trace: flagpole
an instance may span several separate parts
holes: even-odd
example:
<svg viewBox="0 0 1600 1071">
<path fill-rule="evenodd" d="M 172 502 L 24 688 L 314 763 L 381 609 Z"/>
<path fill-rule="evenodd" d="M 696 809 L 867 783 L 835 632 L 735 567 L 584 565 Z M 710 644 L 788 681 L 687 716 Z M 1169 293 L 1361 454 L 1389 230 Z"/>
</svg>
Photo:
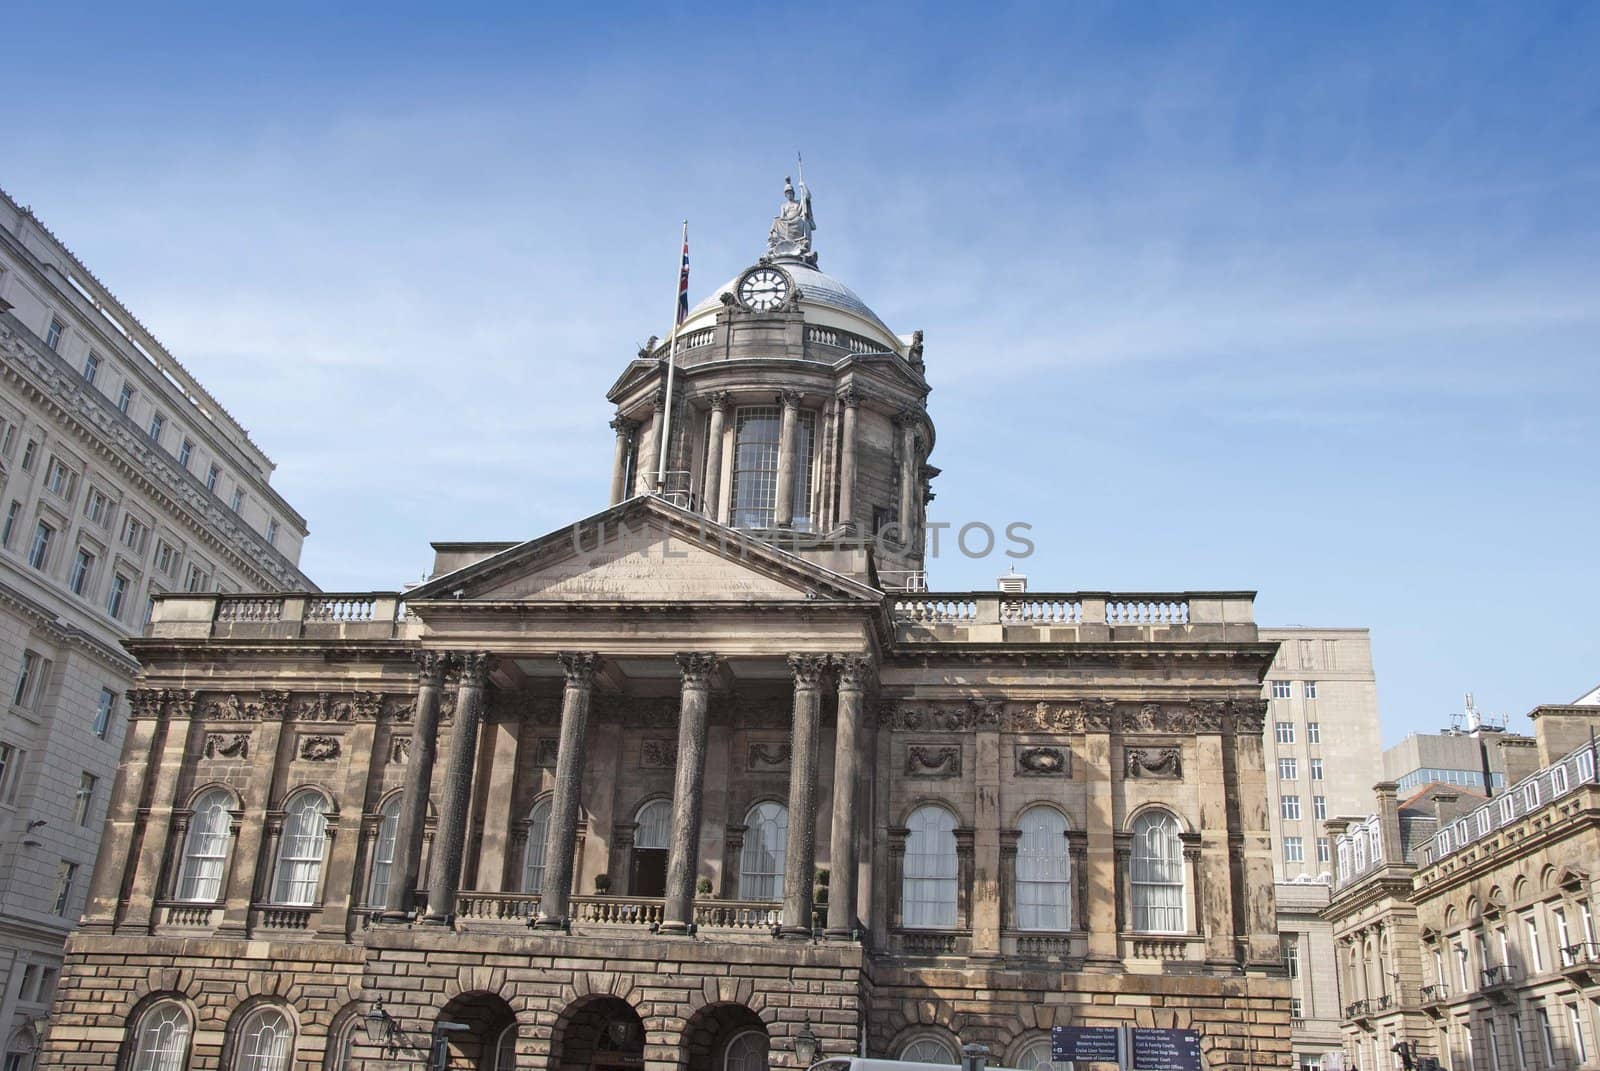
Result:
<svg viewBox="0 0 1600 1071">
<path fill-rule="evenodd" d="M 664 484 L 670 445 L 671 421 L 676 349 L 678 329 L 681 325 L 680 314 L 686 300 L 684 291 L 683 268 L 680 259 L 680 280 L 678 290 L 675 295 L 673 322 L 669 338 L 669 353 L 663 416 L 663 425 L 657 476 L 657 494 L 664 495 Z M 683 220 L 681 257 L 687 257 L 687 220 Z"/>
</svg>

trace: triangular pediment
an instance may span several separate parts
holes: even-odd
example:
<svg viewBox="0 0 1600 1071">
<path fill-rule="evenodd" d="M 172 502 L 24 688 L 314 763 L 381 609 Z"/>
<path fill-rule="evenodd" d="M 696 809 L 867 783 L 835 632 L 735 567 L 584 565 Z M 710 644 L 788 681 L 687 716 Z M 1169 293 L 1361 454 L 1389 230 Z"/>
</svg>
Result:
<svg viewBox="0 0 1600 1071">
<path fill-rule="evenodd" d="M 408 603 L 447 598 L 475 602 L 600 603 L 750 603 L 840 601 L 880 602 L 881 592 L 654 497 L 642 496 L 538 539 L 519 544 L 449 574 L 435 578 L 408 593 Z"/>
</svg>

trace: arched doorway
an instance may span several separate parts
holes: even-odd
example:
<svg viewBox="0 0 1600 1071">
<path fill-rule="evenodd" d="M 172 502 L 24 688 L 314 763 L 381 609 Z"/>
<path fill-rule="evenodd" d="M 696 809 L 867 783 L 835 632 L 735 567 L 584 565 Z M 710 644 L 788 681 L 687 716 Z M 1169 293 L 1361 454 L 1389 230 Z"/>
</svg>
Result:
<svg viewBox="0 0 1600 1071">
<path fill-rule="evenodd" d="M 643 1067 L 645 1034 L 642 1020 L 631 1005 L 616 996 L 588 997 L 570 1006 L 561 1016 L 551 1037 L 551 1071 L 639 1071 Z"/>
<path fill-rule="evenodd" d="M 443 1034 L 448 1051 L 447 1068 L 451 1071 L 511 1071 L 516 1065 L 515 1050 L 518 1033 L 516 1018 L 508 1004 L 496 994 L 480 991 L 457 996 L 441 1010 L 435 1023 L 455 1023 L 468 1027 L 467 1031 L 454 1031 Z"/>
<path fill-rule="evenodd" d="M 770 1042 L 765 1024 L 757 1014 L 742 1004 L 721 1003 L 707 1006 L 696 1012 L 685 1026 L 683 1037 L 683 1060 L 687 1071 L 768 1071 Z"/>
</svg>

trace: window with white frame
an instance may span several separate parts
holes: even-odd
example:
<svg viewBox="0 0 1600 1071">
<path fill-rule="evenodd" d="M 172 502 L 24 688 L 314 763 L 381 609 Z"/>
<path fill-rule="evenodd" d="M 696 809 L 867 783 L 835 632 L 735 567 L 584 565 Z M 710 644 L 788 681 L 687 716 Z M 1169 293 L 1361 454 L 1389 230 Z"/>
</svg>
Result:
<svg viewBox="0 0 1600 1071">
<path fill-rule="evenodd" d="M 1314 700 L 1318 698 L 1318 682 L 1313 680 L 1303 681 L 1303 697 L 1308 700 Z"/>
<path fill-rule="evenodd" d="M 1555 930 L 1554 936 L 1556 941 L 1560 963 L 1562 967 L 1572 966 L 1576 959 L 1573 948 L 1570 929 L 1565 909 L 1560 907 L 1551 909 L 1551 915 Z"/>
<path fill-rule="evenodd" d="M 1307 741 L 1314 744 L 1320 743 L 1320 722 L 1316 721 L 1311 721 L 1307 723 Z"/>
<path fill-rule="evenodd" d="M 1316 837 L 1317 858 L 1318 862 L 1325 864 L 1331 862 L 1331 846 L 1329 838 L 1325 837 Z"/>
<path fill-rule="evenodd" d="M 36 652 L 25 649 L 20 660 L 17 680 L 12 701 L 13 705 L 30 710 L 36 706 L 49 675 L 51 662 Z"/>
<path fill-rule="evenodd" d="M 69 577 L 69 588 L 75 595 L 82 596 L 87 594 L 91 583 L 96 556 L 87 548 L 79 547 L 77 551 Z"/>
<path fill-rule="evenodd" d="M 1490 831 L 1492 824 L 1492 819 L 1490 809 L 1485 807 L 1478 810 L 1475 815 L 1476 825 L 1476 832 L 1478 836 L 1482 836 L 1486 834 Z"/>
<path fill-rule="evenodd" d="M 53 351 L 57 350 L 66 327 L 60 319 L 52 316 L 47 327 L 45 342 L 46 346 Z"/>
<path fill-rule="evenodd" d="M 138 518 L 129 513 L 124 519 L 121 536 L 121 541 L 123 545 L 138 553 L 142 553 L 145 547 L 149 528 Z"/>
<path fill-rule="evenodd" d="M 159 412 L 153 414 L 148 430 L 148 438 L 159 445 L 166 421 L 165 416 Z"/>
<path fill-rule="evenodd" d="M 37 522 L 34 536 L 27 559 L 30 566 L 36 570 L 44 572 L 49 564 L 50 550 L 55 532 L 54 527 L 42 520 Z"/>
<path fill-rule="evenodd" d="M 45 485 L 51 493 L 69 502 L 74 500 L 78 476 L 76 472 L 58 457 L 52 456 L 46 472 Z"/>
<path fill-rule="evenodd" d="M 1050 1037 L 1037 1037 L 1026 1044 L 1017 1055 L 1014 1066 L 1022 1071 L 1069 1071 L 1074 1066 L 1069 1063 L 1058 1063 L 1053 1060 L 1052 1045 Z"/>
<path fill-rule="evenodd" d="M 1278 744 L 1295 744 L 1295 727 L 1293 722 L 1287 721 L 1276 721 L 1275 726 L 1275 739 Z"/>
<path fill-rule="evenodd" d="M 1130 859 L 1134 931 L 1149 933 L 1180 933 L 1185 931 L 1186 917 L 1184 901 L 1185 879 L 1180 829 L 1176 818 L 1168 812 L 1152 810 L 1139 816 L 1132 827 L 1132 849 Z"/>
<path fill-rule="evenodd" d="M 1281 780 L 1298 780 L 1298 762 L 1296 758 L 1290 757 L 1286 757 L 1278 759 L 1278 775 Z"/>
<path fill-rule="evenodd" d="M 219 901 L 228 854 L 232 816 L 232 796 L 223 788 L 213 788 L 205 791 L 194 800 L 176 885 L 176 899 L 187 902 L 210 903 Z"/>
<path fill-rule="evenodd" d="M 1537 920 L 1533 913 L 1523 917 L 1524 936 L 1528 960 L 1534 974 L 1542 973 L 1544 969 L 1541 943 Z"/>
<path fill-rule="evenodd" d="M 193 453 L 194 445 L 193 441 L 187 437 L 183 437 L 177 457 L 179 464 L 187 470 Z"/>
<path fill-rule="evenodd" d="M 93 814 L 95 793 L 98 783 L 98 776 L 83 770 L 80 777 L 80 785 L 75 797 L 74 812 L 74 822 L 80 826 L 87 826 Z"/>
<path fill-rule="evenodd" d="M 1550 770 L 1552 795 L 1562 795 L 1568 790 L 1568 774 L 1564 764 L 1557 764 Z"/>
<path fill-rule="evenodd" d="M 1566 1007 L 1574 1062 L 1580 1066 L 1587 1062 L 1588 1058 L 1583 1020 L 1578 1003 L 1567 1003 Z"/>
<path fill-rule="evenodd" d="M 87 496 L 84 512 L 86 518 L 97 525 L 104 527 L 110 517 L 112 507 L 108 495 L 98 487 L 91 486 Z"/>
<path fill-rule="evenodd" d="M 765 1031 L 760 1029 L 749 1029 L 740 1032 L 730 1039 L 724 1052 L 722 1071 L 769 1071 L 769 1040 Z"/>
<path fill-rule="evenodd" d="M 236 1031 L 234 1045 L 233 1071 L 290 1071 L 294 1042 L 293 1029 L 286 1014 L 279 1008 L 262 1004 L 246 1012 Z"/>
<path fill-rule="evenodd" d="M 522 886 L 524 892 L 537 894 L 543 891 L 548 842 L 551 802 L 548 796 L 535 801 L 529 812 L 529 825 L 524 852 Z"/>
<path fill-rule="evenodd" d="M 1532 780 L 1526 785 L 1523 792 L 1524 806 L 1526 810 L 1531 810 L 1539 806 L 1541 801 L 1541 792 L 1538 780 Z"/>
<path fill-rule="evenodd" d="M 230 503 L 230 509 L 237 514 L 242 511 L 244 500 L 244 492 L 242 488 L 236 486 L 233 492 Z"/>
<path fill-rule="evenodd" d="M 1501 798 L 1498 805 L 1500 816 L 1502 823 L 1510 822 L 1515 816 L 1515 809 L 1514 798 L 1508 795 Z"/>
<path fill-rule="evenodd" d="M 1595 757 L 1593 749 L 1586 749 L 1579 752 L 1576 757 L 1576 768 L 1579 781 L 1587 783 L 1595 780 Z"/>
<path fill-rule="evenodd" d="M 188 1016 L 181 1004 L 173 1000 L 160 1000 L 139 1016 L 132 1031 L 131 1071 L 184 1071 L 188 1067 L 191 1026 Z"/>
<path fill-rule="evenodd" d="M 124 383 L 120 389 L 117 403 L 117 407 L 120 413 L 127 415 L 131 407 L 131 403 L 135 393 L 133 388 L 129 383 Z"/>
<path fill-rule="evenodd" d="M 787 843 L 787 807 L 778 801 L 760 801 L 751 807 L 745 817 L 746 829 L 740 854 L 739 895 L 744 900 L 775 901 L 782 898 L 784 865 Z"/>
<path fill-rule="evenodd" d="M 1271 682 L 1271 694 L 1273 699 L 1289 699 L 1292 695 L 1292 682 L 1285 680 L 1275 680 Z"/>
<path fill-rule="evenodd" d="M 954 1046 L 940 1037 L 923 1034 L 909 1039 L 902 1045 L 898 1059 L 905 1062 L 926 1063 L 946 1065 L 959 1065 L 960 1061 Z"/>
<path fill-rule="evenodd" d="M 1284 847 L 1285 861 L 1292 863 L 1304 862 L 1304 842 L 1301 836 L 1284 836 Z"/>
<path fill-rule="evenodd" d="M 0 803 L 10 804 L 16 800 L 17 788 L 26 759 L 26 751 L 8 743 L 0 742 Z"/>
<path fill-rule="evenodd" d="M 378 833 L 374 847 L 367 888 L 367 904 L 371 907 L 380 908 L 387 905 L 391 882 L 397 877 L 393 872 L 397 843 L 398 829 L 402 799 L 400 793 L 394 793 L 380 807 L 378 813 Z"/>
<path fill-rule="evenodd" d="M 313 906 L 317 900 L 326 845 L 326 800 L 316 791 L 302 791 L 286 804 L 276 866 L 273 901 L 277 904 L 295 906 Z"/>
<path fill-rule="evenodd" d="M 93 723 L 93 732 L 99 738 L 104 739 L 108 736 L 116 704 L 117 693 L 109 689 L 102 688 L 98 699 L 95 717 Z"/>
<path fill-rule="evenodd" d="M 909 928 L 951 929 L 957 925 L 957 903 L 959 866 L 954 814 L 939 805 L 924 805 L 913 812 L 907 820 L 908 833 L 903 861 L 902 904 L 902 924 Z"/>
<path fill-rule="evenodd" d="M 1475 988 L 1471 983 L 1471 971 L 1468 951 L 1465 945 L 1456 942 L 1453 947 L 1457 964 L 1458 980 L 1460 987 L 1460 992 L 1464 994 L 1470 992 Z"/>
<path fill-rule="evenodd" d="M 106 607 L 108 615 L 117 620 L 121 620 L 125 605 L 130 582 L 127 577 L 120 573 L 115 573 L 109 588 Z"/>
<path fill-rule="evenodd" d="M 1301 816 L 1300 796 L 1296 795 L 1280 795 L 1280 818 L 1286 820 L 1299 820 Z"/>
<path fill-rule="evenodd" d="M 67 916 L 74 895 L 76 880 L 79 870 L 79 864 L 63 859 L 58 866 L 54 898 L 53 913 L 63 917 Z"/>
<path fill-rule="evenodd" d="M 1517 1071 L 1528 1071 L 1528 1061 L 1521 1015 L 1513 1013 L 1509 1017 L 1508 1021 L 1512 1042 L 1512 1050 L 1516 1060 Z"/>
<path fill-rule="evenodd" d="M 1318 821 L 1327 819 L 1327 812 L 1326 797 L 1322 795 L 1315 795 L 1313 798 L 1313 818 Z"/>
<path fill-rule="evenodd" d="M 1022 930 L 1066 930 L 1070 928 L 1070 893 L 1071 871 L 1066 819 L 1058 810 L 1047 806 L 1033 806 L 1023 813 L 1019 821 L 1016 861 L 1016 926 Z"/>
<path fill-rule="evenodd" d="M 1541 1040 L 1547 1068 L 1556 1066 L 1557 1054 L 1557 1049 L 1551 1021 L 1547 1009 L 1539 1007 L 1536 1012 Z"/>
<path fill-rule="evenodd" d="M 82 376 L 87 385 L 94 386 L 100 365 L 100 357 L 91 349 L 86 357 L 82 372 Z"/>
<path fill-rule="evenodd" d="M 220 474 L 220 467 L 216 464 L 211 464 L 208 469 L 205 483 L 208 492 L 215 493 Z"/>
<path fill-rule="evenodd" d="M 1320 758 L 1313 758 L 1309 760 L 1310 772 L 1310 779 L 1314 781 L 1320 781 L 1324 780 L 1324 761 Z"/>
<path fill-rule="evenodd" d="M 207 569 L 197 562 L 191 562 L 186 572 L 185 587 L 188 592 L 195 593 L 206 590 L 210 583 L 210 575 Z"/>
</svg>

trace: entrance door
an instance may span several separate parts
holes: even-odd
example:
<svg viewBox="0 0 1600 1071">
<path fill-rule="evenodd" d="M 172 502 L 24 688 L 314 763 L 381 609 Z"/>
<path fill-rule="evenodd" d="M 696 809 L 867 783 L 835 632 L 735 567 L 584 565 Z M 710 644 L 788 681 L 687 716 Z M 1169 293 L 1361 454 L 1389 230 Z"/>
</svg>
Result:
<svg viewBox="0 0 1600 1071">
<path fill-rule="evenodd" d="M 630 883 L 630 895 L 641 897 L 664 897 L 668 855 L 668 842 L 671 814 L 671 804 L 668 800 L 658 799 L 647 803 L 638 811 Z"/>
</svg>

